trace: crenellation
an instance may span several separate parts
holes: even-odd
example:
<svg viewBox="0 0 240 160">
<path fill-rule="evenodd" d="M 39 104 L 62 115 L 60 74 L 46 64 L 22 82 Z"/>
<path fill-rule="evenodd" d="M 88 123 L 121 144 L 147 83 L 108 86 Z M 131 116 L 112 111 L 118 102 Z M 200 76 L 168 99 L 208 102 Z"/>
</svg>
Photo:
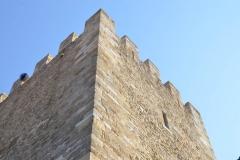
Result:
<svg viewBox="0 0 240 160">
<path fill-rule="evenodd" d="M 13 93 L 16 89 L 22 85 L 22 83 L 20 79 L 19 79 L 14 82 L 10 91 L 10 94 Z"/>
<path fill-rule="evenodd" d="M 85 22 L 85 27 L 84 31 L 88 31 L 92 29 L 91 28 L 95 26 L 99 26 L 101 25 L 107 28 L 114 33 L 115 31 L 115 24 L 113 20 L 101 9 L 98 10 L 98 11 Z"/>
<path fill-rule="evenodd" d="M 190 102 L 186 102 L 184 106 L 192 113 L 197 113 L 200 117 L 200 114 Z"/>
<path fill-rule="evenodd" d="M 100 21 L 100 25 L 104 26 L 104 28 L 106 28 L 112 32 L 115 33 L 115 24 L 113 20 L 102 10 L 100 11 L 103 12 L 99 15 L 101 15 L 100 19 L 101 17 Z"/>
<path fill-rule="evenodd" d="M 204 149 L 205 149 L 209 150 L 212 154 L 212 155 L 209 155 L 213 158 L 213 152 L 210 142 L 209 138 L 208 137 L 202 121 L 201 115 L 200 114 L 193 105 L 189 102 L 188 101 L 185 105 L 185 106 L 190 112 L 191 113 L 194 124 L 195 129 L 196 128 L 198 136 L 199 136 L 200 144 L 200 146 Z"/>
<path fill-rule="evenodd" d="M 59 160 L 78 159 L 82 160 L 123 159 L 185 159 L 216 160 L 200 114 L 189 102 L 183 106 L 180 93 L 170 81 L 162 85 L 158 68 L 148 59 L 143 63 L 139 58 L 137 46 L 126 36 L 120 38 L 115 33 L 115 22 L 101 9 L 86 21 L 84 32 L 79 36 L 75 33 L 70 34 L 60 45 L 56 58 L 49 54 L 37 63 L 32 77 L 23 85 L 23 81 L 18 80 L 14 83 L 9 96 L 4 93 L 0 94 L 0 126 L 1 130 L 0 147 L 0 159 L 55 159 Z"/>
<path fill-rule="evenodd" d="M 54 58 L 51 54 L 47 54 L 44 58 L 37 63 L 35 67 L 34 71 L 33 75 L 34 74 L 38 71 L 45 69 L 45 67 L 46 67 L 48 63 L 50 63 L 53 58 Z"/>
<path fill-rule="evenodd" d="M 1 103 L 9 96 L 3 92 L 3 93 L 0 94 L 0 103 Z"/>
<path fill-rule="evenodd" d="M 126 35 L 122 37 L 121 40 L 121 49 L 123 54 L 125 54 L 125 56 L 129 57 L 134 60 L 138 62 L 141 60 L 139 60 L 138 49 L 137 47 Z"/>
<path fill-rule="evenodd" d="M 148 67 L 149 71 L 153 76 L 153 77 L 161 80 L 160 77 L 160 73 L 157 67 L 148 59 L 145 61 L 144 60 L 144 64 Z"/>
<path fill-rule="evenodd" d="M 64 52 L 64 48 L 65 48 L 78 38 L 78 35 L 74 32 L 70 34 L 65 40 L 61 42 L 58 52 L 58 54 L 63 53 Z"/>
<path fill-rule="evenodd" d="M 98 14 L 102 11 L 100 10 L 98 11 L 85 22 L 85 25 L 84 32 L 88 32 L 87 31 L 92 29 L 94 27 L 96 26 L 94 25 L 99 26 L 100 22 L 100 14 Z"/>
<path fill-rule="evenodd" d="M 109 16 L 107 16 L 105 12 L 101 9 L 91 17 L 85 22 L 85 27 L 84 32 L 91 32 L 96 28 L 100 29 L 100 27 L 104 28 L 104 29 L 109 31 L 110 32 L 115 33 L 115 25 L 114 23 Z"/>
<path fill-rule="evenodd" d="M 173 84 L 169 81 L 167 81 L 164 85 L 170 92 L 171 96 L 172 94 L 173 96 L 176 100 L 180 107 L 183 107 L 182 99 L 180 93 Z"/>
</svg>

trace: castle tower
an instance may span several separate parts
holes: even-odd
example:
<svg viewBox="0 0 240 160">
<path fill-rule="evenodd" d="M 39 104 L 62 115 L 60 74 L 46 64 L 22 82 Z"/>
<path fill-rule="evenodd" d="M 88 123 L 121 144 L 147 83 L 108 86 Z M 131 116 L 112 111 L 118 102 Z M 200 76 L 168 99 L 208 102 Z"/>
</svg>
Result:
<svg viewBox="0 0 240 160">
<path fill-rule="evenodd" d="M 29 159 L 50 160 L 54 159 L 61 160 L 71 160 L 75 159 L 82 160 L 148 160 L 183 160 L 187 159 L 212 160 L 216 159 L 199 112 L 189 103 L 183 104 L 179 92 L 170 81 L 162 84 L 159 71 L 149 59 L 143 62 L 139 59 L 137 46 L 126 36 L 119 38 L 115 33 L 115 24 L 101 8 L 85 24 L 84 32 L 79 36 L 75 33 L 70 34 L 61 44 L 56 58 L 49 54 L 37 63 L 32 77 L 23 82 L 18 80 L 14 83 L 9 95 L 0 94 L 0 159 L 17 160 Z"/>
</svg>

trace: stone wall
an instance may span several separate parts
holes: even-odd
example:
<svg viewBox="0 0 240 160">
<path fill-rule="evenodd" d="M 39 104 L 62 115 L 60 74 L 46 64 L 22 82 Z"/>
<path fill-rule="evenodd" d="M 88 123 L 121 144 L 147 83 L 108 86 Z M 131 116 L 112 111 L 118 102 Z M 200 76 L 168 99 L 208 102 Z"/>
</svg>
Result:
<svg viewBox="0 0 240 160">
<path fill-rule="evenodd" d="M 91 136 L 93 117 L 93 111 L 94 93 L 96 72 L 97 50 L 97 45 L 99 29 L 89 26 L 90 32 L 84 32 L 77 38 L 76 33 L 72 34 L 60 44 L 59 53 L 55 58 L 49 54 L 37 63 L 32 77 L 23 84 L 19 79 L 14 84 L 9 96 L 5 99 L 2 95 L 0 100 L 4 100 L 0 105 L 0 159 L 10 159 L 14 160 L 33 159 L 45 160 L 50 159 L 79 159 L 82 157 L 86 158 L 90 156 L 90 150 Z"/>
<path fill-rule="evenodd" d="M 15 82 L 9 95 L 0 94 L 0 159 L 36 159 L 43 160 L 51 159 L 64 160 L 68 159 L 93 160 L 125 160 L 132 159 L 136 160 L 186 159 L 193 159 L 212 160 L 216 159 L 214 154 L 200 115 L 196 109 L 189 103 L 183 104 L 178 90 L 169 82 L 162 84 L 159 71 L 155 65 L 149 60 L 143 62 L 139 59 L 137 46 L 126 36 L 119 38 L 115 33 L 115 22 L 101 9 L 86 21 L 84 32 L 79 36 L 75 33 L 70 34 L 60 45 L 57 56 L 55 58 L 49 54 L 37 63 L 32 77 L 24 83 L 19 80 Z"/>
<path fill-rule="evenodd" d="M 99 48 L 97 62 L 97 71 L 95 92 L 93 129 L 91 150 L 95 159 L 152 159 L 180 159 L 184 160 L 189 159 L 194 159 L 211 160 L 216 159 L 212 149 L 199 113 L 190 103 L 183 104 L 178 90 L 169 82 L 162 84 L 159 71 L 151 61 L 147 60 L 143 63 L 138 57 L 138 50 L 134 43 L 126 36 L 119 38 L 114 32 L 113 26 L 106 26 L 109 22 L 108 16 L 103 13 L 102 16 L 103 22 L 100 26 Z"/>
</svg>

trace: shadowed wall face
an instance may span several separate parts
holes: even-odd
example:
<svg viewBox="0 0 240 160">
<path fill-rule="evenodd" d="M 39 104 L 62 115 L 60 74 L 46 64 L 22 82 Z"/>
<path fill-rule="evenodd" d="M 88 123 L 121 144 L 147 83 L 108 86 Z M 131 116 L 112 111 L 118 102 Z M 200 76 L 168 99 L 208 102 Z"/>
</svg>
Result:
<svg viewBox="0 0 240 160">
<path fill-rule="evenodd" d="M 76 39 L 67 39 L 62 43 L 65 45 L 60 47 L 61 53 L 65 52 L 63 57 L 60 53 L 54 58 L 49 54 L 37 63 L 33 76 L 23 84 L 18 79 L 14 84 L 11 92 L 6 100 L 6 95 L 1 95 L 0 112 L 0 159 L 55 159 L 63 157 L 66 159 L 86 157 L 89 156 L 90 148 L 93 113 L 94 91 L 96 71 L 97 46 L 98 34 L 98 28 L 92 28 L 90 32 L 84 32 Z"/>
</svg>

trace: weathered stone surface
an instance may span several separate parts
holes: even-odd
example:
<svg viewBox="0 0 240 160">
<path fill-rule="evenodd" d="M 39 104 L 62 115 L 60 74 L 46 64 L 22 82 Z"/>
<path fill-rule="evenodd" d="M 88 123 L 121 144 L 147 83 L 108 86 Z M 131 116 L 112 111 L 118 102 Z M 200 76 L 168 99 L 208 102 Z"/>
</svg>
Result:
<svg viewBox="0 0 240 160">
<path fill-rule="evenodd" d="M 92 160 L 141 160 L 149 159 L 156 160 L 174 159 L 185 160 L 189 159 L 210 160 L 216 159 L 199 113 L 190 103 L 183 104 L 178 90 L 169 82 L 162 84 L 159 71 L 149 59 L 143 62 L 139 59 L 137 46 L 126 36 L 119 38 L 115 33 L 115 24 L 105 12 L 101 9 L 86 21 L 84 32 L 79 36 L 73 33 L 61 43 L 58 55 L 54 58 L 49 54 L 37 64 L 33 76 L 23 84 L 15 83 L 8 99 L 0 97 L 0 129 L 0 159 L 50 159 L 65 160 L 69 159 Z"/>
</svg>

